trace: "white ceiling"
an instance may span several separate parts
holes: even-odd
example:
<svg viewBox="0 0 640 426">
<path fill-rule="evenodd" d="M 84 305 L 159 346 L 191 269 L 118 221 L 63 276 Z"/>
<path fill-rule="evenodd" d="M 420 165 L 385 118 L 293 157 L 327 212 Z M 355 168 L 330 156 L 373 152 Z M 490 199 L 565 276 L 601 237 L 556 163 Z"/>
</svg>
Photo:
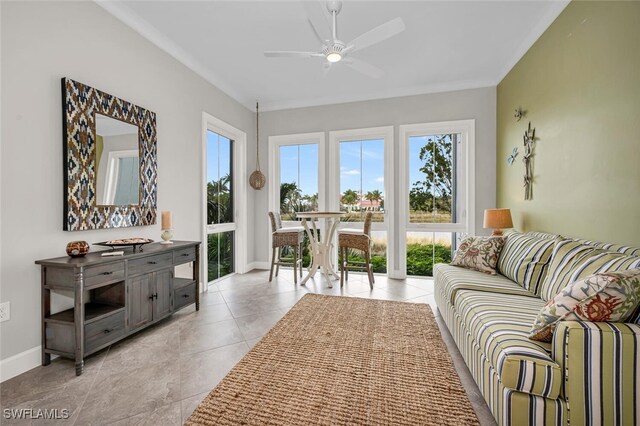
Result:
<svg viewBox="0 0 640 426">
<path fill-rule="evenodd" d="M 362 50 L 352 55 L 383 69 L 386 75 L 377 79 L 368 78 L 339 63 L 325 76 L 321 59 L 267 58 L 262 55 L 264 50 L 319 50 L 318 43 L 308 25 L 304 6 L 298 1 L 98 1 L 104 8 L 248 108 L 253 110 L 256 100 L 260 101 L 262 111 L 427 93 L 496 85 L 566 6 L 568 1 L 513 1 L 346 1 L 338 18 L 340 39 L 348 41 L 372 28 L 398 16 L 405 21 L 406 31 L 381 43 Z"/>
</svg>

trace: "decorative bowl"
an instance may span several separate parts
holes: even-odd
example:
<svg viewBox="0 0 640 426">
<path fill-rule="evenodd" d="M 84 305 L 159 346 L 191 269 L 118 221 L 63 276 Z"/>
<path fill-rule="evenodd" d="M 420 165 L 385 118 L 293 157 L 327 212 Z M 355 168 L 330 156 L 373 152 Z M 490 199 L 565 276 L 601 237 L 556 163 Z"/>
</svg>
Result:
<svg viewBox="0 0 640 426">
<path fill-rule="evenodd" d="M 67 244 L 66 249 L 67 254 L 72 257 L 83 257 L 88 253 L 90 249 L 90 245 L 85 241 L 72 241 Z"/>
</svg>

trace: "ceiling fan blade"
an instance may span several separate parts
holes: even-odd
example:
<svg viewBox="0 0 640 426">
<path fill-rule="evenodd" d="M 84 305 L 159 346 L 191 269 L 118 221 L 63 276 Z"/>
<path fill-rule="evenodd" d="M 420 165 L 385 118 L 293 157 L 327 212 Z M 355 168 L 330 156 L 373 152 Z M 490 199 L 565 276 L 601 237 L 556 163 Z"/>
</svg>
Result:
<svg viewBox="0 0 640 426">
<path fill-rule="evenodd" d="M 311 27 L 314 34 L 320 43 L 321 44 L 325 44 L 327 40 L 332 40 L 332 31 L 330 23 L 328 20 L 328 15 L 322 4 L 317 1 L 300 1 L 303 7 L 307 16 L 307 20 Z"/>
<path fill-rule="evenodd" d="M 325 77 L 328 75 L 332 68 L 332 63 L 327 61 L 325 63 L 324 61 L 323 67 L 324 71 L 323 72 L 323 76 Z"/>
<path fill-rule="evenodd" d="M 372 78 L 379 78 L 384 75 L 384 71 L 379 68 L 364 61 L 354 58 L 350 57 L 343 60 L 344 63 L 351 68 L 363 74 Z"/>
<path fill-rule="evenodd" d="M 371 46 L 389 38 L 405 30 L 405 25 L 402 19 L 398 17 L 379 26 L 357 37 L 349 43 L 347 45 L 348 51 L 353 52 Z"/>
<path fill-rule="evenodd" d="M 305 58 L 309 58 L 319 56 L 324 56 L 320 53 L 313 52 L 291 51 L 265 51 L 264 54 L 265 57 L 274 57 Z"/>
</svg>

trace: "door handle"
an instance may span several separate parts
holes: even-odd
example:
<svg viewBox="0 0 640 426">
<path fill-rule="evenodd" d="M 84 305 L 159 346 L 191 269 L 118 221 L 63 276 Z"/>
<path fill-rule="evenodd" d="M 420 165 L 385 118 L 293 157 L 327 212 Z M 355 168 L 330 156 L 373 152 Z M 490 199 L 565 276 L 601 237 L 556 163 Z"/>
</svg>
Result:
<svg viewBox="0 0 640 426">
<path fill-rule="evenodd" d="M 157 264 L 157 261 L 149 261 L 148 264 Z"/>
<path fill-rule="evenodd" d="M 106 271 L 108 272 L 104 272 L 100 275 L 105 275 L 105 276 L 113 274 L 113 271 Z"/>
<path fill-rule="evenodd" d="M 185 253 L 181 255 L 184 257 L 187 257 L 191 255 L 187 253 Z"/>
<path fill-rule="evenodd" d="M 181 297 L 185 298 L 189 298 L 190 296 L 187 294 L 185 294 Z"/>
<path fill-rule="evenodd" d="M 105 334 L 108 334 L 112 331 L 114 330 L 111 329 L 106 329 L 102 332 Z"/>
</svg>

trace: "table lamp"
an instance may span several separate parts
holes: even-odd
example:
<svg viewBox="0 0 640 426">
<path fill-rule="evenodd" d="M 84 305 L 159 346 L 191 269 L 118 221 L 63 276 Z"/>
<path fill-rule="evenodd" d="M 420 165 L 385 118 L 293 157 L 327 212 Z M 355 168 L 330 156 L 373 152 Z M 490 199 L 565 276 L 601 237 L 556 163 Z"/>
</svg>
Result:
<svg viewBox="0 0 640 426">
<path fill-rule="evenodd" d="M 507 228 L 512 228 L 513 226 L 510 209 L 506 208 L 502 208 L 498 209 L 485 209 L 484 214 L 484 221 L 483 228 L 493 228 L 492 236 L 502 236 L 503 234 L 502 229 Z"/>
</svg>

